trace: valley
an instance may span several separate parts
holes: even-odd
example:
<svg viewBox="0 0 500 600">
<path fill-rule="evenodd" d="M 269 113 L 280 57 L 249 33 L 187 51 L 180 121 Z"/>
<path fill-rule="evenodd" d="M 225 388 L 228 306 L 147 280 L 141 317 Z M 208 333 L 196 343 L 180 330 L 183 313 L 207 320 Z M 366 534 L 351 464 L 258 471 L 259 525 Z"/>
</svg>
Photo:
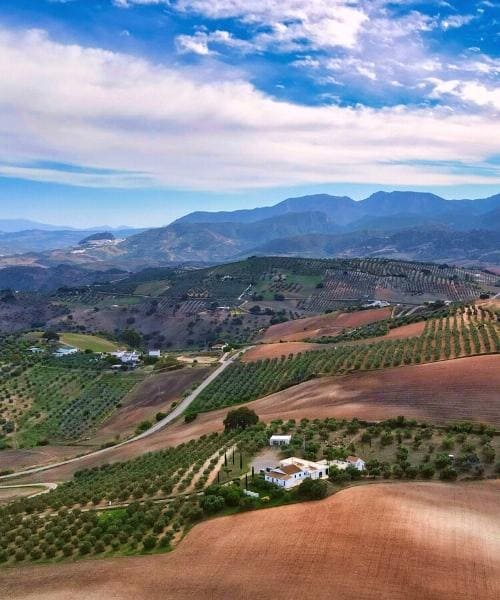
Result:
<svg viewBox="0 0 500 600">
<path fill-rule="evenodd" d="M 495 506 L 498 497 L 500 402 L 500 302 L 494 298 L 497 276 L 487 270 L 382 259 L 308 259 L 284 257 L 257 257 L 202 269 L 150 269 L 126 276 L 115 282 L 35 294 L 37 299 L 62 311 L 39 328 L 26 326 L 4 331 L 0 353 L 2 438 L 0 485 L 3 541 L 0 545 L 0 586 L 11 598 L 31 598 L 41 586 L 49 599 L 56 595 L 66 575 L 76 584 L 69 592 L 78 598 L 77 586 L 90 590 L 83 566 L 93 557 L 106 577 L 95 579 L 95 595 L 114 593 L 128 597 L 112 573 L 123 560 L 125 577 L 134 577 L 134 569 L 165 569 L 160 578 L 174 589 L 173 597 L 192 597 L 214 564 L 203 549 L 215 534 L 221 541 L 217 551 L 247 561 L 228 541 L 250 536 L 245 552 L 262 552 L 278 522 L 308 513 L 311 537 L 300 543 L 305 559 L 337 566 L 337 553 L 358 552 L 360 564 L 371 564 L 370 550 L 393 523 L 414 562 L 404 580 L 396 563 L 391 588 L 395 598 L 440 590 L 438 581 L 429 575 L 424 585 L 419 574 L 423 539 L 430 557 L 446 551 L 427 540 L 426 527 L 440 532 L 447 522 L 496 578 L 495 561 L 487 562 L 492 548 L 457 525 L 464 517 L 497 528 Z M 326 461 L 330 470 L 313 504 L 304 505 L 300 486 L 290 492 L 278 489 L 251 468 L 275 434 L 290 436 L 290 447 L 278 450 L 276 459 L 297 456 L 310 461 Z M 256 571 L 254 562 L 247 573 L 240 567 L 241 591 L 232 579 L 218 578 L 213 593 L 225 595 L 227 585 L 243 598 Z M 240 428 L 225 425 L 229 411 L 250 409 L 258 423 Z M 359 586 L 329 568 L 331 583 L 349 598 L 359 597 Z M 198 555 L 196 577 L 184 580 L 174 573 L 192 551 Z M 335 468 L 354 452 L 367 464 L 362 472 Z M 449 559 L 461 569 L 448 576 L 457 583 L 469 555 L 451 553 Z M 431 511 L 436 495 L 449 498 L 446 519 Z M 413 546 L 405 524 L 410 515 L 421 533 Z M 481 597 L 493 597 L 497 584 L 487 581 Z M 342 541 L 333 549 L 321 542 L 323 534 Z M 375 514 L 381 511 L 375 528 L 358 516 Z M 469 489 L 475 489 L 481 508 L 471 507 Z M 274 556 L 295 556 L 295 543 Z M 388 589 L 387 582 L 374 578 L 371 584 Z M 41 484 L 55 488 L 38 496 Z M 134 593 L 152 593 L 144 583 Z M 20 302 L 16 293 L 3 306 Z M 479 585 L 467 579 L 464 590 Z M 181 412 L 175 407 L 189 397 Z"/>
</svg>

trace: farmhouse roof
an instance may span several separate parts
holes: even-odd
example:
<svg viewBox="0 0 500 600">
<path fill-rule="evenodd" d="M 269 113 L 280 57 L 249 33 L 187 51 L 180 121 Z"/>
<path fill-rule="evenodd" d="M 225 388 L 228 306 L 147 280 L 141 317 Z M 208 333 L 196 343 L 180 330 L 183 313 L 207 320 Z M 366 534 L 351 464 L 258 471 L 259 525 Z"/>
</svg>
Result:
<svg viewBox="0 0 500 600">
<path fill-rule="evenodd" d="M 280 470 L 289 475 L 292 475 L 300 472 L 304 470 L 300 468 L 300 467 L 294 464 L 288 464 L 290 465 L 285 465 L 280 467 Z"/>
<path fill-rule="evenodd" d="M 281 469 L 279 470 L 275 470 L 268 472 L 268 476 L 278 479 L 282 480 L 286 480 L 290 479 L 290 475 L 283 473 Z"/>
<path fill-rule="evenodd" d="M 353 455 L 351 455 L 346 458 L 347 463 L 348 462 L 357 462 L 358 460 L 362 460 L 358 457 Z"/>
</svg>

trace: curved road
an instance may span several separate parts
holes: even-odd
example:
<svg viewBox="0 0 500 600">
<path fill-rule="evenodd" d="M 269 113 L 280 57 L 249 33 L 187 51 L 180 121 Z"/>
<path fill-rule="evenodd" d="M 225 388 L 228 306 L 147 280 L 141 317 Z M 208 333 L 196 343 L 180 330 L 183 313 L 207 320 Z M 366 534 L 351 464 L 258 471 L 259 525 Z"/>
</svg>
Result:
<svg viewBox="0 0 500 600">
<path fill-rule="evenodd" d="M 106 452 L 147 437 L 160 430 L 179 417 L 208 385 L 215 379 L 231 364 L 252 346 L 239 351 L 227 359 L 227 354 L 221 358 L 221 365 L 206 378 L 202 383 L 177 405 L 173 411 L 146 431 L 129 439 L 109 447 L 103 448 L 80 456 L 54 463 L 37 467 L 31 468 L 6 475 L 0 476 L 0 480 L 10 479 L 49 470 L 63 465 L 79 461 L 89 457 L 103 454 Z"/>
</svg>

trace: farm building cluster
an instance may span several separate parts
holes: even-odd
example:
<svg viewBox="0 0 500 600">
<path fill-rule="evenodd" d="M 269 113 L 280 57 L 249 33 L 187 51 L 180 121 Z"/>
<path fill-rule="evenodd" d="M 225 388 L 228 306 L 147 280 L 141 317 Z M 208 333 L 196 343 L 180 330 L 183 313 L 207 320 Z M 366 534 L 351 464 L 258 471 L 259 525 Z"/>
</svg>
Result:
<svg viewBox="0 0 500 600">
<path fill-rule="evenodd" d="M 317 461 L 312 461 L 296 457 L 292 457 L 281 460 L 278 466 L 274 467 L 267 467 L 261 471 L 264 475 L 265 480 L 284 489 L 290 489 L 301 484 L 306 478 L 315 479 L 322 479 L 328 477 L 330 467 L 335 467 L 340 470 L 345 470 L 349 468 L 354 468 L 360 471 L 365 470 L 365 461 L 356 455 L 346 456 L 345 460 L 336 460 L 328 461 L 324 459 Z M 278 447 L 290 445 L 291 435 L 272 435 L 269 441 L 270 446 Z"/>
</svg>

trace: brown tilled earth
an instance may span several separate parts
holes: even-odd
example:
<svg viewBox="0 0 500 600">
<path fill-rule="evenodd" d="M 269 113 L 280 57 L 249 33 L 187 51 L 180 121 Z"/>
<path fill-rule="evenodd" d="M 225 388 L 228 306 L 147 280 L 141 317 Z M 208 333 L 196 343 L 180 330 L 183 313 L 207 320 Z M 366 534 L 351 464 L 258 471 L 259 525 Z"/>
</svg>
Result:
<svg viewBox="0 0 500 600">
<path fill-rule="evenodd" d="M 291 354 L 295 354 L 312 350 L 317 350 L 326 349 L 329 345 L 315 343 L 299 342 L 285 342 L 281 343 L 273 343 L 256 345 L 245 353 L 242 358 L 242 362 L 253 362 L 258 360 L 267 359 L 280 358 L 283 356 L 287 357 Z"/>
<path fill-rule="evenodd" d="M 196 526 L 176 550 L 169 554 L 0 570 L 0 597 L 12 600 L 189 600 L 193 599 L 264 600 L 324 599 L 349 600 L 496 600 L 500 594 L 500 481 L 467 484 L 409 483 L 367 485 L 348 489 L 320 502 L 299 504 L 214 519 Z"/>
<path fill-rule="evenodd" d="M 286 341 L 288 342 L 269 343 L 265 343 L 257 345 L 243 355 L 242 362 L 253 362 L 257 360 L 279 358 L 293 354 L 314 350 L 323 350 L 328 348 L 330 344 L 311 343 L 298 341 Z M 425 327 L 425 322 L 420 322 L 402 326 L 391 330 L 387 335 L 367 339 L 363 339 L 347 342 L 341 342 L 346 345 L 364 344 L 387 339 L 403 339 L 420 336 L 423 332 Z"/>
<path fill-rule="evenodd" d="M 108 440 L 119 434 L 123 439 L 133 432 L 138 423 L 144 420 L 151 420 L 157 412 L 169 410 L 173 401 L 179 400 L 184 391 L 188 389 L 195 383 L 201 382 L 209 373 L 210 368 L 197 368 L 189 367 L 184 369 L 158 374 L 148 378 L 138 386 L 127 396 L 122 407 L 115 411 L 100 429 L 96 441 Z"/>
<path fill-rule="evenodd" d="M 402 415 L 407 417 L 439 423 L 452 420 L 471 420 L 485 422 L 500 426 L 500 355 L 484 355 L 422 365 L 356 373 L 340 377 L 328 377 L 312 380 L 247 404 L 266 422 L 277 419 L 325 418 L 329 417 L 348 418 L 356 417 L 371 421 L 381 420 Z M 62 481 L 70 478 L 76 470 L 135 457 L 143 453 L 178 444 L 211 432 L 222 430 L 222 422 L 229 408 L 200 414 L 195 421 L 189 424 L 179 421 L 149 437 L 118 448 L 113 448 L 104 454 L 93 457 L 84 458 L 76 462 L 20 479 L 21 483 Z"/>
<path fill-rule="evenodd" d="M 267 329 L 263 336 L 262 341 L 269 343 L 282 341 L 301 341 L 310 337 L 316 337 L 332 335 L 336 335 L 344 329 L 358 327 L 365 324 L 389 318 L 391 314 L 391 308 L 381 308 L 341 314 L 332 313 L 303 319 L 299 319 L 273 325 Z"/>
<path fill-rule="evenodd" d="M 35 448 L 23 449 L 11 449 L 3 450 L 0 455 L 0 471 L 5 470 L 12 470 L 16 471 L 21 470 L 33 465 L 45 465 L 51 463 L 57 462 L 82 454 L 92 451 L 95 447 L 91 445 L 89 446 L 52 446 L 48 445 Z"/>
</svg>

